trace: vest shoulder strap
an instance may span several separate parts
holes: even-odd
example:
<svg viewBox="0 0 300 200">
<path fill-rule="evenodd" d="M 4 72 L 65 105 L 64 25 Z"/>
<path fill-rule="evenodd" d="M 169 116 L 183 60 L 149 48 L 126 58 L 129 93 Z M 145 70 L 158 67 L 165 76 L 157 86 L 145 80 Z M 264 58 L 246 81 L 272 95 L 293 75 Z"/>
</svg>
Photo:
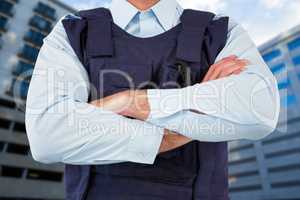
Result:
<svg viewBox="0 0 300 200">
<path fill-rule="evenodd" d="M 99 19 L 99 18 L 103 20 L 103 19 L 108 20 L 112 20 L 112 16 L 110 12 L 107 8 L 101 7 L 98 8 L 86 10 L 82 10 L 78 11 L 75 15 L 77 15 L 84 19 L 90 19 L 88 20 L 95 19 Z"/>
<path fill-rule="evenodd" d="M 188 9 L 183 11 L 180 19 L 182 26 L 182 30 L 179 34 L 177 43 L 178 45 L 176 56 L 179 59 L 191 62 L 200 62 L 203 58 L 203 51 L 207 54 L 206 58 L 208 63 L 211 64 L 213 63 L 220 50 L 224 47 L 227 39 L 228 25 L 228 17 L 226 17 L 215 19 L 215 14 L 210 12 Z"/>
<path fill-rule="evenodd" d="M 85 65 L 87 65 L 88 58 L 102 56 L 112 56 L 113 54 L 112 26 L 112 17 L 109 10 L 105 8 L 97 8 L 95 9 L 87 10 L 83 10 L 76 13 L 73 18 L 67 17 L 61 21 L 62 22 L 66 32 L 71 45 L 81 62 Z"/>
</svg>

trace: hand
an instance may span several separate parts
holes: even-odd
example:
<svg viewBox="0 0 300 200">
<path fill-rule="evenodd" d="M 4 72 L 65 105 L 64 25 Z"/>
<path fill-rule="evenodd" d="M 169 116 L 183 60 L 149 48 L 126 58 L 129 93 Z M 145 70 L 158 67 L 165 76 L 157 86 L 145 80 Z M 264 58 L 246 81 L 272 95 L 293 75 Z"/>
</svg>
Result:
<svg viewBox="0 0 300 200">
<path fill-rule="evenodd" d="M 238 74 L 242 72 L 246 67 L 249 63 L 249 61 L 243 59 L 239 59 L 235 56 L 230 56 L 223 59 L 215 64 L 211 66 L 207 73 L 202 82 L 210 81 L 229 76 L 233 74 Z M 172 150 L 179 147 L 184 145 L 192 141 L 193 140 L 189 138 L 179 134 L 172 132 L 168 130 L 165 130 L 165 132 L 159 151 L 160 153 Z"/>
<path fill-rule="evenodd" d="M 125 116 L 129 116 L 137 118 L 146 118 L 149 114 L 149 107 L 147 99 L 147 95 L 145 90 L 134 91 L 132 90 L 128 91 L 120 92 L 104 98 L 97 100 L 91 102 L 92 105 L 106 109 L 111 111 Z M 184 145 L 192 141 L 191 139 L 165 129 L 163 138 L 160 146 L 159 153 L 161 153 L 169 151 Z M 145 112 L 141 112 L 142 109 Z"/>
<path fill-rule="evenodd" d="M 184 145 L 192 141 L 193 140 L 189 138 L 184 136 L 170 131 L 166 129 L 165 130 L 164 135 L 162 141 L 159 151 L 159 153 L 161 153 L 169 151 Z"/>
<path fill-rule="evenodd" d="M 247 60 L 239 59 L 235 56 L 232 56 L 225 58 L 215 64 L 211 66 L 207 73 L 202 82 L 210 81 L 229 76 L 233 74 L 238 74 L 242 72 L 246 67 L 249 63 Z M 193 140 L 189 138 L 182 135 L 177 134 L 168 130 L 165 130 L 165 132 L 159 151 L 161 153 L 172 150 L 179 147 L 184 145 L 192 141 Z"/>
<path fill-rule="evenodd" d="M 251 63 L 247 60 L 243 59 L 238 59 L 238 57 L 233 55 L 234 56 L 231 56 L 224 58 L 210 67 L 203 80 L 201 81 L 204 82 L 205 82 L 218 79 L 225 77 L 227 77 L 234 74 L 238 74 L 242 72 L 246 67 L 246 66 L 250 64 Z"/>
<path fill-rule="evenodd" d="M 146 90 L 126 90 L 106 97 L 95 101 L 91 102 L 91 104 L 111 111 L 122 115 L 132 117 L 137 119 L 144 120 L 149 116 L 150 111 L 150 107 L 148 101 L 147 94 Z"/>
<path fill-rule="evenodd" d="M 148 117 L 150 113 L 150 106 L 148 101 L 147 90 L 136 90 L 131 94 L 131 98 L 132 100 L 126 108 L 123 114 L 124 114 L 131 117 L 142 120 L 146 120 Z"/>
</svg>

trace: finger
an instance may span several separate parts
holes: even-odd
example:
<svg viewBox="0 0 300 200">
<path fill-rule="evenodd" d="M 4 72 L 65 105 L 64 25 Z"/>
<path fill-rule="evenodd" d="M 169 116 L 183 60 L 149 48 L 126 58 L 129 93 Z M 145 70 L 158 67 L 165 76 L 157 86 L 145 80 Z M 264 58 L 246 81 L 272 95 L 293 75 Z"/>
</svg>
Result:
<svg viewBox="0 0 300 200">
<path fill-rule="evenodd" d="M 229 76 L 235 71 L 239 70 L 243 70 L 246 66 L 246 64 L 242 61 L 234 61 L 236 62 L 230 65 L 224 66 L 223 66 L 220 73 L 216 76 L 218 77 L 212 77 L 214 81 L 215 80 L 221 78 L 223 78 Z"/>
<path fill-rule="evenodd" d="M 201 81 L 204 82 L 208 81 L 210 76 L 211 76 L 215 69 L 217 65 L 218 64 L 215 64 L 211 66 L 208 71 L 205 75 L 204 79 Z"/>
<path fill-rule="evenodd" d="M 223 67 L 221 71 L 221 72 L 220 76 L 224 76 L 225 75 L 230 74 L 234 71 L 235 71 L 240 68 L 241 69 L 243 69 L 247 67 L 248 62 L 247 60 L 239 59 L 237 60 L 236 60 L 224 66 Z"/>
<path fill-rule="evenodd" d="M 231 62 L 239 59 L 238 58 L 238 57 L 234 55 L 226 57 L 215 63 L 215 65 L 223 65 L 229 62 Z"/>
<path fill-rule="evenodd" d="M 219 61 L 216 63 L 220 63 L 224 61 L 233 60 L 237 59 L 239 58 L 235 55 L 231 55 L 223 58 Z"/>
<path fill-rule="evenodd" d="M 247 65 L 247 61 L 245 60 L 237 59 L 235 60 L 227 61 L 218 66 L 214 71 L 210 77 L 208 77 L 208 79 L 209 81 L 218 79 L 219 78 L 223 77 L 230 74 L 232 72 L 231 68 L 233 68 L 233 71 L 237 70 L 239 68 L 243 68 Z"/>
<path fill-rule="evenodd" d="M 246 66 L 250 64 L 250 63 L 251 62 L 246 59 L 238 59 L 234 62 L 236 62 L 236 64 Z"/>
<path fill-rule="evenodd" d="M 208 81 L 215 80 L 218 76 L 219 78 L 220 73 L 221 75 L 222 69 L 224 66 L 224 64 L 219 64 L 221 65 L 217 65 L 211 74 L 208 78 Z"/>
<path fill-rule="evenodd" d="M 246 69 L 240 69 L 235 71 L 231 74 L 237 75 L 241 73 L 241 72 L 245 70 Z"/>
<path fill-rule="evenodd" d="M 214 80 L 218 78 L 223 70 L 228 66 L 230 66 L 235 64 L 239 61 L 238 60 L 237 58 L 233 59 L 228 58 L 224 59 L 215 66 L 213 71 L 208 78 L 208 80 Z M 232 58 L 234 58 L 233 56 Z"/>
<path fill-rule="evenodd" d="M 233 61 L 233 60 L 237 59 L 237 56 L 233 55 L 226 57 L 217 62 L 210 67 L 203 80 L 201 81 L 204 82 L 205 82 L 209 80 L 209 76 L 210 78 L 214 72 L 218 66 L 219 66 L 227 62 Z"/>
<path fill-rule="evenodd" d="M 244 70 L 245 68 L 245 66 L 241 65 L 234 65 L 230 67 L 227 67 L 229 68 L 223 70 L 218 78 L 222 78 L 227 77 L 231 75 L 235 72 L 240 72 Z"/>
<path fill-rule="evenodd" d="M 212 66 L 211 66 L 203 79 L 202 82 L 207 82 L 208 81 L 210 76 L 212 75 L 210 74 L 214 71 L 213 70 Z"/>
</svg>

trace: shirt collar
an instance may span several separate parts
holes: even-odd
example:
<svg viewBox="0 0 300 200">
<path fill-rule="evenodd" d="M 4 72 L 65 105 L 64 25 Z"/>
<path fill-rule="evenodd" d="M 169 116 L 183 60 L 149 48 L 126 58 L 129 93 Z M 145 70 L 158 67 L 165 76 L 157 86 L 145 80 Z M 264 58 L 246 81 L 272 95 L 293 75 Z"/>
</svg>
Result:
<svg viewBox="0 0 300 200">
<path fill-rule="evenodd" d="M 167 30 L 173 27 L 174 23 L 177 23 L 178 19 L 176 18 L 175 20 L 175 17 L 179 17 L 177 14 L 177 10 L 180 6 L 177 2 L 176 0 L 160 0 L 159 2 L 152 7 L 152 9 L 156 16 L 158 20 L 165 30 Z"/>
<path fill-rule="evenodd" d="M 131 4 L 126 0 L 113 0 L 110 6 L 110 10 L 115 24 L 116 24 L 122 28 L 125 29 L 125 28 L 137 13 L 138 11 L 139 13 L 138 9 Z"/>
<path fill-rule="evenodd" d="M 158 20 L 165 30 L 171 29 L 177 19 L 173 19 L 177 16 L 176 13 L 180 7 L 176 0 L 161 0 L 151 8 Z M 139 10 L 126 0 L 113 0 L 110 7 L 110 10 L 112 14 L 114 22 L 115 23 L 122 28 L 125 29 L 126 27 L 131 21 L 134 17 L 139 11 Z"/>
</svg>

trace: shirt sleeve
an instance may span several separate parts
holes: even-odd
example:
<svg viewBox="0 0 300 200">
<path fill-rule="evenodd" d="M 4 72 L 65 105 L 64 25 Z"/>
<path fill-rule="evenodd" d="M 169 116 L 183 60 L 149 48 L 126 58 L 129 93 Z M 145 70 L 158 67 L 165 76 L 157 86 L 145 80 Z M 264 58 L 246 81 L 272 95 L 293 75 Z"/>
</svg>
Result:
<svg viewBox="0 0 300 200">
<path fill-rule="evenodd" d="M 238 75 L 232 75 L 228 77 L 203 83 L 199 83 L 185 88 L 177 89 L 151 89 L 147 90 L 148 97 L 151 111 L 147 121 L 157 125 L 165 126 L 182 134 L 188 135 L 192 138 L 201 140 L 216 141 L 225 141 L 235 139 L 258 139 L 264 137 L 273 131 L 277 125 L 280 106 L 278 89 L 276 80 L 266 64 L 263 60 L 257 48 L 245 30 L 238 24 L 231 20 L 229 22 L 229 29 L 227 42 L 225 46 L 218 56 L 216 62 L 230 55 L 235 55 L 240 58 L 249 60 L 250 63 L 244 71 Z M 201 123 L 205 126 L 214 127 L 216 121 L 220 122 L 223 127 L 234 127 L 234 134 L 225 134 L 224 130 L 217 131 L 210 129 L 210 131 L 201 129 Z M 219 136 L 209 135 L 219 132 Z M 181 124 L 180 128 L 177 124 Z M 202 134 L 206 134 L 205 138 Z"/>
<path fill-rule="evenodd" d="M 71 164 L 108 164 L 128 161 L 149 164 L 153 163 L 158 152 L 163 135 L 163 128 L 157 127 L 146 122 L 127 118 L 109 111 L 99 108 L 87 103 L 89 91 L 89 83 L 88 76 L 86 71 L 73 51 L 68 41 L 66 33 L 60 20 L 51 33 L 45 38 L 36 63 L 29 88 L 27 99 L 25 119 L 26 128 L 32 153 L 34 159 L 41 162 L 48 163 L 61 162 Z"/>
</svg>

